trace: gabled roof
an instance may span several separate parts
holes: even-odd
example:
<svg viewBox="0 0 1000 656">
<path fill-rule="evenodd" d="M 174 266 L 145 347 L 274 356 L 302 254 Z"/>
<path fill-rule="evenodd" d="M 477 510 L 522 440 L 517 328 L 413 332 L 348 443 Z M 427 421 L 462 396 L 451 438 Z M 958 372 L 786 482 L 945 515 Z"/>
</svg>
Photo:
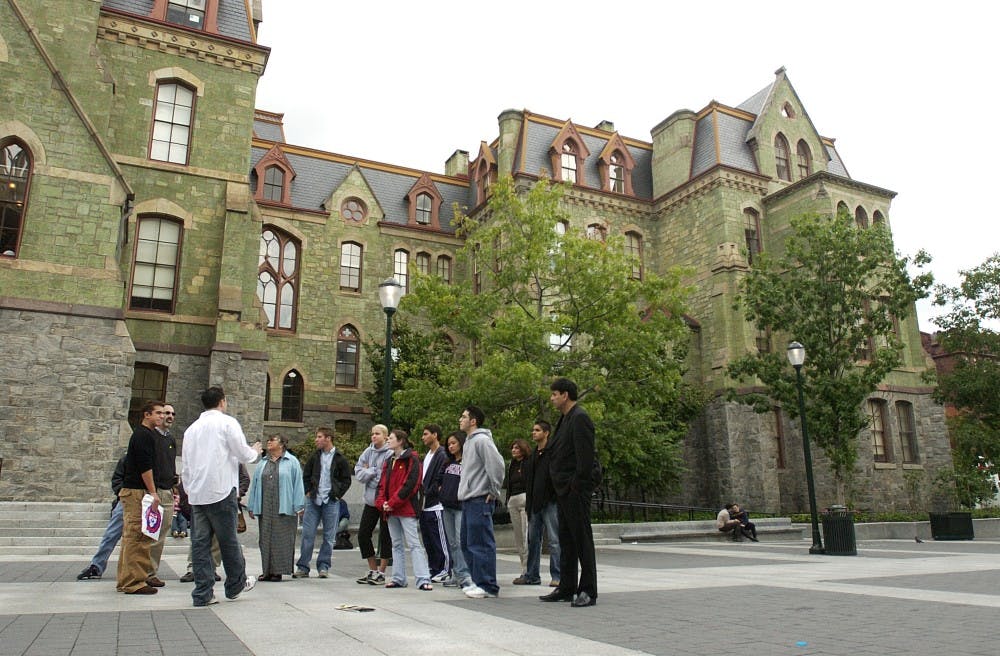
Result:
<svg viewBox="0 0 1000 656">
<path fill-rule="evenodd" d="M 454 233 L 456 228 L 453 205 L 468 206 L 470 190 L 467 179 L 447 176 L 285 144 L 280 148 L 285 158 L 297 174 L 290 184 L 290 204 L 293 208 L 320 213 L 327 213 L 324 204 L 354 169 L 359 171 L 385 215 L 385 222 L 403 225 L 408 225 L 407 194 L 424 175 L 431 180 L 442 198 L 439 216 L 441 232 Z M 256 139 L 251 149 L 251 169 L 272 149 L 273 144 Z"/>
<path fill-rule="evenodd" d="M 647 200 L 652 199 L 652 143 L 622 136 L 615 132 L 571 124 L 575 134 L 589 153 L 584 162 L 584 177 L 587 187 L 598 189 L 601 177 L 598 165 L 601 160 L 601 154 L 616 136 L 635 163 L 632 173 L 632 188 L 636 198 Z M 552 177 L 550 148 L 569 122 L 522 110 L 523 121 L 516 150 L 518 155 L 515 159 L 511 173 L 537 176 L 544 173 Z"/>
</svg>

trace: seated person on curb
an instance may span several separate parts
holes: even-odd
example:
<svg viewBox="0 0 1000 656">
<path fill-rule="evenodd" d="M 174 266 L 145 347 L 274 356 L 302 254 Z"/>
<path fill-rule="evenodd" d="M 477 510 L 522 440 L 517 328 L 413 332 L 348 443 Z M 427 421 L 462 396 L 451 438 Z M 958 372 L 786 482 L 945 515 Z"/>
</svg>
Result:
<svg viewBox="0 0 1000 656">
<path fill-rule="evenodd" d="M 738 504 L 733 504 L 733 509 L 730 514 L 740 522 L 742 534 L 754 542 L 758 542 L 755 524 L 749 520 L 749 513 L 741 508 Z"/>
<path fill-rule="evenodd" d="M 741 523 L 739 519 L 734 519 L 731 514 L 731 510 L 737 505 L 729 503 L 717 514 L 717 529 L 721 532 L 725 533 L 732 532 L 734 541 L 740 541 L 741 527 Z"/>
</svg>

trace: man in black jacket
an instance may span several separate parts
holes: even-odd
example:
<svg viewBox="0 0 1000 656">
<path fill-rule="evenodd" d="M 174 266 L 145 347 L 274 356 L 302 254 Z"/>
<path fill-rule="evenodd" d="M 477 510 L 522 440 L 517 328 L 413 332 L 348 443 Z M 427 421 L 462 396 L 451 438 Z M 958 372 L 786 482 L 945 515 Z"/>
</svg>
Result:
<svg viewBox="0 0 1000 656">
<path fill-rule="evenodd" d="M 343 454 L 332 445 L 333 431 L 328 427 L 319 427 L 315 437 L 316 451 L 310 456 L 303 469 L 303 476 L 306 501 L 303 518 L 300 554 L 293 578 L 307 578 L 319 522 L 323 524 L 323 541 L 317 557 L 316 565 L 319 578 L 327 578 L 332 559 L 332 553 L 339 521 L 340 499 L 351 485 L 352 467 Z"/>
<path fill-rule="evenodd" d="M 544 601 L 571 601 L 573 607 L 596 606 L 597 594 L 596 557 L 590 518 L 590 501 L 594 486 L 595 452 L 595 432 L 594 425 L 588 414 L 577 404 L 578 392 L 576 384 L 567 378 L 558 378 L 550 385 L 550 401 L 561 414 L 553 439 L 549 446 L 550 454 L 549 470 L 557 501 L 561 560 L 560 585 L 553 593 L 539 597 Z"/>
<path fill-rule="evenodd" d="M 442 582 L 446 580 L 451 569 L 450 557 L 443 521 L 443 506 L 440 501 L 440 489 L 445 467 L 447 463 L 447 455 L 445 447 L 440 444 L 441 428 L 435 424 L 428 424 L 423 428 L 422 440 L 427 450 L 423 460 L 422 482 L 424 497 L 423 509 L 420 515 L 419 524 L 433 582 Z"/>
</svg>

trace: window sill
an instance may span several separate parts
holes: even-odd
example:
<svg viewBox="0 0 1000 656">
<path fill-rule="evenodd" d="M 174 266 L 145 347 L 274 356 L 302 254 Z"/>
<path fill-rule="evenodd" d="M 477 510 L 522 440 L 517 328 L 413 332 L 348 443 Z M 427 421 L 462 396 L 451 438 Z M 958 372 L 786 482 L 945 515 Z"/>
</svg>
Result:
<svg viewBox="0 0 1000 656">
<path fill-rule="evenodd" d="M 263 422 L 263 425 L 267 427 L 279 427 L 298 428 L 304 426 L 304 422 L 278 421 L 268 420 Z"/>
<path fill-rule="evenodd" d="M 924 466 L 919 463 L 903 463 L 903 470 L 923 470 Z"/>
<path fill-rule="evenodd" d="M 880 470 L 897 469 L 898 467 L 897 463 L 881 462 L 874 462 L 874 470 Z"/>
</svg>

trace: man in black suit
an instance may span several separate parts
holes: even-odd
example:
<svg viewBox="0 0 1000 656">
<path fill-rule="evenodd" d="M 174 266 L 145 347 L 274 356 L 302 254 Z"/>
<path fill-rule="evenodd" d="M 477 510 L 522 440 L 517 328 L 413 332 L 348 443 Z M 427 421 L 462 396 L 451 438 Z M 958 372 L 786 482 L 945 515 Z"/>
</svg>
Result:
<svg viewBox="0 0 1000 656">
<path fill-rule="evenodd" d="M 595 432 L 594 425 L 588 414 L 577 404 L 578 392 L 576 384 L 567 378 L 557 378 L 550 386 L 550 400 L 561 415 L 549 448 L 550 477 L 556 494 L 561 555 L 559 587 L 551 593 L 540 597 L 543 602 L 571 601 L 573 607 L 596 606 L 597 592 L 596 557 L 590 518 L 590 501 L 594 486 L 593 475 L 595 464 Z"/>
</svg>

